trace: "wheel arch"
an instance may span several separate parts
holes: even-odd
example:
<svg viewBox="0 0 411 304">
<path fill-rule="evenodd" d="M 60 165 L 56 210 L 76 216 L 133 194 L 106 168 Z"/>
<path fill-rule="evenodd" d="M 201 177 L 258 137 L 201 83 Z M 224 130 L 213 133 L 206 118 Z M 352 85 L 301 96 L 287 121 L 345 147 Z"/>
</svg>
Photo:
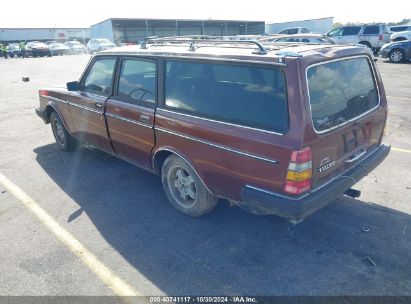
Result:
<svg viewBox="0 0 411 304">
<path fill-rule="evenodd" d="M 357 44 L 367 45 L 366 46 L 370 48 L 372 47 L 371 43 L 365 40 L 361 41 Z"/>
<path fill-rule="evenodd" d="M 208 186 L 199 172 L 183 153 L 182 153 L 174 148 L 170 147 L 163 147 L 156 149 L 153 153 L 151 164 L 153 169 L 155 173 L 161 176 L 161 168 L 164 162 L 169 156 L 174 155 L 178 156 L 179 157 L 185 161 L 196 174 L 199 178 L 205 187 L 209 192 L 215 196 L 217 196 Z"/>
<path fill-rule="evenodd" d="M 68 128 L 66 123 L 62 116 L 58 110 L 56 106 L 51 103 L 48 103 L 45 108 L 44 112 L 43 113 L 45 120 L 46 118 L 47 123 L 50 123 L 50 118 L 52 113 L 55 112 L 58 116 L 62 122 L 64 126 L 69 133 L 71 133 L 69 128 Z"/>
<path fill-rule="evenodd" d="M 397 38 L 393 39 L 394 42 L 403 41 L 407 40 L 407 38 L 402 36 L 398 36 L 400 37 L 395 37 Z"/>
</svg>

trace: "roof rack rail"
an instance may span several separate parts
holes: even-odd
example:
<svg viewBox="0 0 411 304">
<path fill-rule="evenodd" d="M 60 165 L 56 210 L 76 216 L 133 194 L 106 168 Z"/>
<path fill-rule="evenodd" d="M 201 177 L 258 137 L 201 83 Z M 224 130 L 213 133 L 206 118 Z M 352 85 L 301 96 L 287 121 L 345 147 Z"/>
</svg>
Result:
<svg viewBox="0 0 411 304">
<path fill-rule="evenodd" d="M 202 45 L 207 44 L 224 44 L 232 46 L 233 45 L 244 44 L 253 45 L 257 46 L 258 50 L 252 54 L 258 54 L 262 55 L 267 54 L 267 50 L 262 44 L 257 41 L 251 40 L 225 40 L 215 39 L 210 36 L 202 36 L 200 35 L 194 38 L 185 36 L 177 37 L 168 37 L 160 38 L 148 39 L 141 44 L 141 49 L 146 49 L 148 44 L 155 45 L 164 45 L 164 43 L 189 43 L 189 51 L 195 51 L 197 46 L 200 44 Z"/>
</svg>

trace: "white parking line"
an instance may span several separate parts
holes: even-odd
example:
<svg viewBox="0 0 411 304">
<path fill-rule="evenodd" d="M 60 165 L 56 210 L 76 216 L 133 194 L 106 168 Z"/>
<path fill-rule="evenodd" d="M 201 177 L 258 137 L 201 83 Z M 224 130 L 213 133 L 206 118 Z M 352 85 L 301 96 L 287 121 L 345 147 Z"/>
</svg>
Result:
<svg viewBox="0 0 411 304">
<path fill-rule="evenodd" d="M 404 149 L 392 147 L 391 150 L 399 152 L 407 153 L 411 153 L 411 150 Z"/>
<path fill-rule="evenodd" d="M 12 194 L 39 219 L 41 223 L 45 226 L 65 245 L 92 271 L 96 274 L 98 278 L 112 290 L 116 294 L 123 297 L 130 296 L 142 296 L 142 294 L 136 290 L 130 285 L 119 278 L 79 241 L 69 232 L 64 228 L 19 187 L 10 181 L 7 177 L 0 173 L 0 183 Z M 121 298 L 126 302 L 136 302 L 129 298 Z"/>
</svg>

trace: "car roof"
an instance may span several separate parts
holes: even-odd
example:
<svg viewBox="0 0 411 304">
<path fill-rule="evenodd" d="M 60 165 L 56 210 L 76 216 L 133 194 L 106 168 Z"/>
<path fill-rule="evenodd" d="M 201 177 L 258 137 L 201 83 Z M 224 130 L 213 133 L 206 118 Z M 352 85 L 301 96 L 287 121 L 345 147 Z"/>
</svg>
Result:
<svg viewBox="0 0 411 304">
<path fill-rule="evenodd" d="M 342 45 L 333 45 L 305 44 L 299 43 L 293 44 L 287 43 L 281 44 L 259 45 L 266 50 L 266 53 L 259 53 L 258 42 L 254 41 L 220 41 L 217 45 L 211 42 L 203 44 L 204 41 L 195 41 L 194 47 L 190 40 L 177 44 L 168 43 L 152 44 L 148 44 L 142 47 L 137 45 L 125 46 L 107 50 L 101 52 L 96 56 L 103 55 L 132 55 L 173 58 L 210 59 L 228 61 L 237 61 L 279 64 L 284 64 L 285 58 L 289 61 L 300 57 L 311 56 L 317 56 L 321 54 L 326 54 L 325 57 L 346 55 L 350 56 L 358 54 L 370 55 L 363 47 Z"/>
</svg>

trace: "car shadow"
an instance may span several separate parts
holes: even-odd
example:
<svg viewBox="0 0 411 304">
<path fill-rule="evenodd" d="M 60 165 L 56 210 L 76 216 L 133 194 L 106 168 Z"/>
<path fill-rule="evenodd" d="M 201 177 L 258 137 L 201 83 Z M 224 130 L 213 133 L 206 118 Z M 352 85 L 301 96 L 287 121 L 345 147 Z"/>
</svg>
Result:
<svg viewBox="0 0 411 304">
<path fill-rule="evenodd" d="M 54 182 L 79 205 L 79 209 L 66 217 L 68 225 L 76 226 L 76 220 L 86 214 L 106 241 L 131 265 L 166 294 L 175 295 L 391 295 L 411 295 L 411 216 L 406 214 L 371 203 L 345 197 L 334 202 L 298 225 L 293 225 L 284 219 L 274 216 L 257 216 L 229 206 L 225 201 L 221 202 L 215 211 L 204 217 L 193 219 L 179 213 L 172 208 L 163 193 L 160 178 L 89 146 L 83 146 L 73 153 L 59 151 L 55 143 L 34 149 L 37 161 Z"/>
</svg>

